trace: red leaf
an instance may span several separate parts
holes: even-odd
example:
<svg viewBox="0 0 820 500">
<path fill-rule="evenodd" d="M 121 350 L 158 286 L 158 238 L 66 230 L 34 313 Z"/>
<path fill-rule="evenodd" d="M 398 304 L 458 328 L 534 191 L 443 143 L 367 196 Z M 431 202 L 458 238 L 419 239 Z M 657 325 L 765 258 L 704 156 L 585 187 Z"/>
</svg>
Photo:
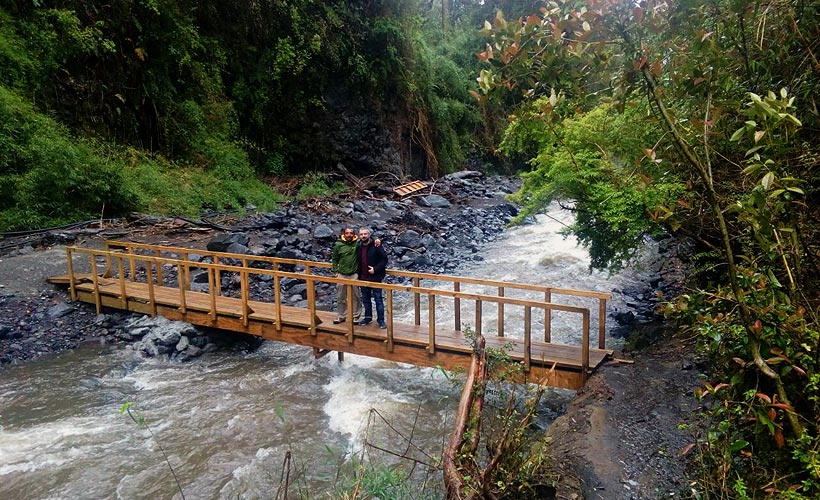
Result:
<svg viewBox="0 0 820 500">
<path fill-rule="evenodd" d="M 785 442 L 782 430 L 781 429 L 777 429 L 774 434 L 775 440 L 778 446 L 778 448 L 782 448 L 784 446 Z"/>
<path fill-rule="evenodd" d="M 690 443 L 680 450 L 679 455 L 682 455 L 680 456 L 686 455 L 695 447 L 695 443 Z"/>
<path fill-rule="evenodd" d="M 767 404 L 771 404 L 772 402 L 771 398 L 768 395 L 758 392 L 754 395 L 760 399 L 764 400 Z"/>
<path fill-rule="evenodd" d="M 639 60 L 633 60 L 632 64 L 635 70 L 641 69 L 646 63 L 647 62 L 647 58 L 648 57 L 644 56 Z"/>
</svg>

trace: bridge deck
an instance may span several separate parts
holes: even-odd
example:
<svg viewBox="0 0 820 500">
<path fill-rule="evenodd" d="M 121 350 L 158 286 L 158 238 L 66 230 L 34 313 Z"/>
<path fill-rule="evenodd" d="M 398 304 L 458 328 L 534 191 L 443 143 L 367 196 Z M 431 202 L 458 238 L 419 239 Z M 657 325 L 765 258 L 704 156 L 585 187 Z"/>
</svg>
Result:
<svg viewBox="0 0 820 500">
<path fill-rule="evenodd" d="M 334 325 L 335 313 L 316 309 L 312 294 L 308 294 L 313 303 L 306 308 L 283 305 L 278 295 L 270 302 L 250 299 L 246 289 L 247 273 L 275 274 L 292 275 L 278 270 L 261 270 L 243 267 L 238 270 L 243 273 L 241 297 L 227 297 L 216 291 L 200 292 L 181 286 L 167 286 L 160 275 L 157 280 L 133 281 L 127 279 L 122 263 L 124 259 L 131 259 L 131 279 L 134 279 L 134 259 L 146 259 L 148 274 L 152 274 L 150 262 L 156 260 L 155 274 L 165 259 L 83 249 L 72 249 L 92 256 L 92 273 L 75 274 L 69 265 L 69 275 L 50 278 L 53 283 L 71 284 L 73 275 L 72 293 L 75 299 L 97 304 L 98 308 L 109 307 L 161 316 L 194 324 L 253 334 L 267 339 L 309 346 L 317 350 L 346 352 L 424 366 L 440 366 L 446 369 L 469 366 L 473 342 L 461 330 L 445 328 L 440 325 L 410 324 L 393 321 L 391 302 L 387 304 L 388 329 L 379 329 L 375 322 L 365 326 L 354 325 L 350 322 Z M 589 373 L 611 355 L 610 350 L 560 344 L 535 340 L 526 325 L 524 338 L 490 335 L 485 336 L 488 347 L 503 349 L 513 360 L 522 364 L 528 381 L 575 389 L 581 388 Z M 112 265 L 103 277 L 96 269 L 97 259 L 104 258 L 110 264 L 113 258 L 121 262 L 116 277 L 110 278 Z M 411 289 L 416 292 L 427 291 L 430 297 L 440 294 L 462 296 L 469 295 L 438 290 L 379 284 L 389 291 L 393 289 Z M 216 266 L 226 273 L 231 266 L 174 261 L 181 267 Z M 341 279 L 303 274 L 310 284 L 314 281 L 346 282 Z M 525 301 L 501 297 L 486 296 L 476 302 L 493 300 L 529 304 Z M 431 297 L 431 317 L 435 322 L 434 301 Z M 588 311 L 584 325 L 589 330 Z M 543 305 L 548 312 L 550 304 Z M 186 269 L 179 273 L 185 277 Z"/>
</svg>

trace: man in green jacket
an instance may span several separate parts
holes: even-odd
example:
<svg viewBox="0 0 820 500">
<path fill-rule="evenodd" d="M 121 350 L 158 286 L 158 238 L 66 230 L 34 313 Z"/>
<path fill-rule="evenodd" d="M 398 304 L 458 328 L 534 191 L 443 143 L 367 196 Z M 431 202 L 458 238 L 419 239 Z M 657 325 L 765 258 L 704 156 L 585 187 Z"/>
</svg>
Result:
<svg viewBox="0 0 820 500">
<path fill-rule="evenodd" d="M 340 239 L 336 241 L 332 249 L 332 269 L 338 278 L 358 279 L 358 261 L 357 256 L 358 240 L 354 228 L 344 227 Z M 347 321 L 348 291 L 348 284 L 337 284 L 338 316 L 332 323 L 339 324 Z M 358 324 L 361 317 L 361 291 L 359 286 L 352 286 L 353 314 L 354 324 Z"/>
</svg>

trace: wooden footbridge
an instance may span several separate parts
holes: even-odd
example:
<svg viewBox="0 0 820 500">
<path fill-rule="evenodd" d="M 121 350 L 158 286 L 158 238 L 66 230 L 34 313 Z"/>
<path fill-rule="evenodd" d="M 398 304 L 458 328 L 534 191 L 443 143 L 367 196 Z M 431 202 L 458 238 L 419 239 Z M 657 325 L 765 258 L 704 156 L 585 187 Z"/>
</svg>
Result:
<svg viewBox="0 0 820 500">
<path fill-rule="evenodd" d="M 317 358 L 329 352 L 345 352 L 424 366 L 440 366 L 446 369 L 470 366 L 474 340 L 462 331 L 462 312 L 472 316 L 470 329 L 486 337 L 487 346 L 505 350 L 512 360 L 521 364 L 527 381 L 574 389 L 581 388 L 591 372 L 613 353 L 605 348 L 606 293 L 553 288 L 544 286 L 395 270 L 388 270 L 388 281 L 402 281 L 408 284 L 373 283 L 337 278 L 330 272 L 330 263 L 217 252 L 110 240 L 104 249 L 67 247 L 67 275 L 50 278 L 50 282 L 68 284 L 72 299 L 95 304 L 99 314 L 103 307 L 127 310 L 258 336 L 267 339 L 312 347 Z M 365 326 L 353 325 L 352 303 L 348 305 L 347 323 L 333 325 L 336 313 L 317 309 L 317 289 L 328 289 L 323 283 L 347 285 L 349 297 L 353 286 L 366 285 L 384 289 L 387 329 L 379 329 L 375 322 Z M 577 346 L 552 342 L 553 313 L 575 316 L 581 339 Z M 306 289 L 306 306 L 296 307 L 283 300 L 283 280 L 298 280 Z M 592 304 L 597 316 L 597 347 L 590 347 L 590 308 L 551 302 L 568 298 Z M 413 302 L 413 323 L 394 320 L 394 304 L 402 299 Z M 453 327 L 445 327 L 437 320 L 436 305 L 451 300 Z M 505 329 L 505 316 L 516 310 L 523 313 L 523 325 L 513 329 L 511 320 Z M 269 282 L 267 297 L 252 289 L 251 283 Z M 207 278 L 207 286 L 191 287 L 194 273 Z M 484 308 L 490 314 L 497 309 L 497 321 L 486 321 Z M 532 327 L 542 318 L 543 331 L 536 334 Z M 444 289 L 423 286 L 421 282 L 448 286 Z M 232 281 L 234 287 L 222 287 L 223 281 Z M 75 272 L 81 267 L 91 272 Z"/>
</svg>

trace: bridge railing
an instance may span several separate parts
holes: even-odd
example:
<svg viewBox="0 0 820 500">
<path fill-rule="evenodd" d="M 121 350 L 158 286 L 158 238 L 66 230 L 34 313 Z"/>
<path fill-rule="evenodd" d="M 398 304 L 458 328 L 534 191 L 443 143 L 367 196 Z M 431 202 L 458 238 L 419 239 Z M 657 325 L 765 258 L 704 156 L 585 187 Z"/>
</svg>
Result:
<svg viewBox="0 0 820 500">
<path fill-rule="evenodd" d="M 170 247 L 124 242 L 109 242 L 105 251 L 71 247 L 67 248 L 72 298 L 76 299 L 74 272 L 72 268 L 72 253 L 89 255 L 97 308 L 101 307 L 99 288 L 99 260 L 105 263 L 105 271 L 101 276 L 118 279 L 122 308 L 127 309 L 126 281 L 147 283 L 151 311 L 155 315 L 157 308 L 155 294 L 157 287 L 175 287 L 178 291 L 180 312 L 186 313 L 188 295 L 191 291 L 191 268 L 203 269 L 208 275 L 209 314 L 214 322 L 218 314 L 216 298 L 222 295 L 221 274 L 230 273 L 239 277 L 239 297 L 241 301 L 241 321 L 246 327 L 252 314 L 250 281 L 252 275 L 269 276 L 273 284 L 274 325 L 280 332 L 283 324 L 281 285 L 283 279 L 302 280 L 306 285 L 307 308 L 310 312 L 308 329 L 315 336 L 320 327 L 316 312 L 316 287 L 318 283 L 341 284 L 351 293 L 353 286 L 366 286 L 383 289 L 385 298 L 387 327 L 387 349 L 392 352 L 394 341 L 393 294 L 407 293 L 413 296 L 415 324 L 420 326 L 421 298 L 426 295 L 429 336 L 426 350 L 433 355 L 437 348 L 436 304 L 439 299 L 453 300 L 456 331 L 461 329 L 462 301 L 475 302 L 475 331 L 482 334 L 483 317 L 482 308 L 484 303 L 496 303 L 499 311 L 498 336 L 504 336 L 503 327 L 505 306 L 524 308 L 523 336 L 525 369 L 529 369 L 531 357 L 533 310 L 543 310 L 545 321 L 545 343 L 553 343 L 549 335 L 549 323 L 553 311 L 562 311 L 579 315 L 581 320 L 581 363 L 583 374 L 587 373 L 589 365 L 590 329 L 590 309 L 549 302 L 550 297 L 559 294 L 599 299 L 599 324 L 605 324 L 605 304 L 609 294 L 562 289 L 482 279 L 391 270 L 388 274 L 412 280 L 412 285 L 358 281 L 318 274 L 329 270 L 330 264 L 321 262 L 203 251 L 179 247 Z M 504 292 L 511 289 L 544 292 L 544 301 L 512 297 Z M 498 295 L 468 292 L 461 289 L 462 283 L 498 287 Z M 421 280 L 450 282 L 454 290 L 421 287 Z M 353 312 L 348 310 L 346 332 L 349 343 L 362 332 L 355 332 L 352 324 Z M 599 327 L 599 350 L 604 348 L 603 329 Z M 270 263 L 271 269 L 255 267 L 259 263 Z M 202 257 L 210 257 L 213 262 L 202 262 Z M 279 266 L 290 266 L 291 271 L 282 270 Z M 303 272 L 296 272 L 297 266 L 303 268 Z M 348 301 L 348 308 L 352 309 L 352 301 Z M 165 276 L 162 268 L 170 271 Z"/>
<path fill-rule="evenodd" d="M 388 269 L 386 275 L 401 279 L 410 280 L 415 287 L 421 287 L 422 281 L 428 282 L 449 283 L 454 292 L 466 291 L 462 287 L 470 285 L 496 289 L 498 297 L 504 297 L 511 292 L 534 293 L 542 293 L 546 303 L 551 303 L 555 300 L 562 301 L 573 298 L 590 301 L 597 306 L 598 349 L 606 349 L 606 327 L 607 303 L 611 297 L 611 293 L 563 288 L 532 284 L 510 282 L 458 276 Z M 273 265 L 285 265 L 302 267 L 306 275 L 314 274 L 316 269 L 328 270 L 332 268 L 332 263 L 266 256 L 255 256 L 168 246 L 113 240 L 106 242 L 106 249 L 114 251 L 126 251 L 130 253 L 142 252 L 159 257 L 163 254 L 184 260 L 189 260 L 190 256 L 210 257 L 213 263 L 219 263 L 220 259 L 228 259 L 241 262 L 247 267 L 247 263 L 262 262 Z M 552 310 L 544 309 L 544 342 L 552 342 Z M 497 336 L 505 337 L 505 310 L 503 302 L 498 302 Z M 455 296 L 454 305 L 454 329 L 460 331 L 462 326 L 460 300 Z M 420 326 L 421 316 L 421 294 L 413 294 L 414 311 L 414 323 Z M 221 272 L 217 271 L 216 282 L 220 283 Z M 480 331 L 481 326 L 478 322 L 476 326 Z"/>
</svg>

